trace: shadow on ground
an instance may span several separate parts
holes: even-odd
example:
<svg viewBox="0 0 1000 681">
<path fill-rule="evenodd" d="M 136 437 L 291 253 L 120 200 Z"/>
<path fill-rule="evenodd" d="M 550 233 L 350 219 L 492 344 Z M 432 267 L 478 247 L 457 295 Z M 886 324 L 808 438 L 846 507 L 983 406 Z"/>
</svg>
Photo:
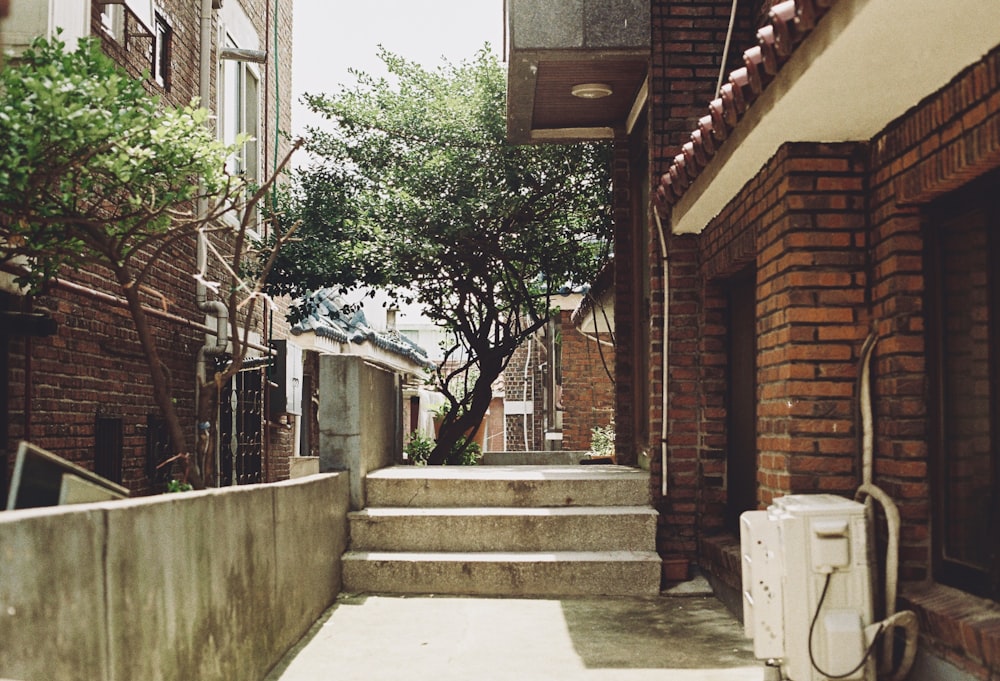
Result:
<svg viewBox="0 0 1000 681">
<path fill-rule="evenodd" d="M 625 681 L 761 681 L 764 669 L 752 657 L 750 642 L 743 639 L 741 626 L 715 598 L 703 596 L 632 598 L 517 599 L 440 596 L 395 596 L 343 594 L 264 681 L 397 681 L 404 678 L 408 681 Z"/>
</svg>

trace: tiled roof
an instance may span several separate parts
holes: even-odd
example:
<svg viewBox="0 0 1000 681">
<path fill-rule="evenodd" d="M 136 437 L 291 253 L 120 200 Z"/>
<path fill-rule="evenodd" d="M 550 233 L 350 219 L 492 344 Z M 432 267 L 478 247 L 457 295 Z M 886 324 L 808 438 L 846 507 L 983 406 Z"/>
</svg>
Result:
<svg viewBox="0 0 1000 681">
<path fill-rule="evenodd" d="M 813 29 L 820 18 L 836 0 L 786 0 L 773 6 L 768 14 L 768 23 L 757 31 L 757 45 L 743 52 L 743 66 L 731 72 L 718 97 L 709 103 L 707 114 L 699 119 L 697 128 L 691 132 L 689 141 L 682 145 L 681 152 L 675 156 L 667 170 L 654 183 L 654 199 L 658 211 L 665 216 L 671 206 L 680 199 L 694 180 L 709 163 L 748 109 L 791 55 L 796 45 Z"/>
<path fill-rule="evenodd" d="M 431 366 L 426 350 L 404 336 L 394 329 L 382 332 L 377 331 L 370 326 L 364 313 L 360 308 L 356 310 L 345 310 L 346 304 L 334 289 L 325 287 L 307 296 L 312 304 L 312 311 L 290 329 L 293 335 L 299 335 L 311 332 L 318 336 L 328 338 L 337 342 L 360 344 L 368 342 L 377 347 L 408 359 L 423 366 Z"/>
</svg>

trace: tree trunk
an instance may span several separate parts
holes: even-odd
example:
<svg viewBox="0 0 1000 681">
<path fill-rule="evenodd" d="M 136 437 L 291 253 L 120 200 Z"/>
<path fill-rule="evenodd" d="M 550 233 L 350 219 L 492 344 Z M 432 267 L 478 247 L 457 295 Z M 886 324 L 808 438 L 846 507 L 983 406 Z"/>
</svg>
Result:
<svg viewBox="0 0 1000 681">
<path fill-rule="evenodd" d="M 133 320 L 140 344 L 149 367 L 154 399 L 167 423 L 172 447 L 175 455 L 181 457 L 188 483 L 197 488 L 204 488 L 204 480 L 201 471 L 189 449 L 186 435 L 173 402 L 171 387 L 159 355 L 156 343 L 149 325 L 148 318 L 142 306 L 138 288 L 127 272 L 117 271 L 116 275 L 125 297 Z"/>
<path fill-rule="evenodd" d="M 428 465 L 444 465 L 453 454 L 460 455 L 470 446 L 490 406 L 492 399 L 492 384 L 499 376 L 503 367 L 502 358 L 492 356 L 495 352 L 486 357 L 480 355 L 479 374 L 471 392 L 471 398 L 462 401 L 457 408 L 453 407 L 445 417 L 439 430 L 437 442 L 427 461 Z M 456 449 L 456 445 L 462 437 L 466 437 L 465 444 Z"/>
</svg>

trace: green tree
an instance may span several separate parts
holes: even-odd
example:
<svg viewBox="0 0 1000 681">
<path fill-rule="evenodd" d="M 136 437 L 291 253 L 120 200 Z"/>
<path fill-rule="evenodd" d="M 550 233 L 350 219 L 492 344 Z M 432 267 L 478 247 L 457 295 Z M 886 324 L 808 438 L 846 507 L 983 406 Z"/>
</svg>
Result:
<svg viewBox="0 0 1000 681">
<path fill-rule="evenodd" d="M 309 131 L 307 146 L 315 162 L 300 173 L 290 213 L 301 219 L 301 241 L 282 251 L 271 281 L 275 291 L 297 295 L 324 284 L 363 285 L 409 290 L 431 319 L 453 331 L 455 342 L 432 378 L 450 404 L 429 463 L 440 463 L 462 454 L 464 434 L 478 427 L 492 399 L 491 385 L 502 372 L 516 348 L 549 320 L 557 290 L 568 282 L 590 281 L 606 258 L 611 231 L 609 148 L 599 144 L 513 146 L 506 140 L 505 71 L 486 47 L 471 61 L 430 70 L 382 49 L 380 56 L 389 69 L 385 79 L 353 71 L 357 84 L 337 94 L 306 96 L 307 105 L 330 120 L 331 125 Z"/>
<path fill-rule="evenodd" d="M 210 113 L 194 104 L 178 109 L 165 106 L 103 53 L 97 40 L 82 41 L 75 51 L 67 51 L 62 41 L 38 39 L 23 54 L 0 69 L 0 264 L 18 267 L 20 283 L 37 292 L 65 267 L 99 266 L 107 269 L 126 301 L 150 372 L 155 401 L 168 424 L 174 447 L 185 462 L 196 487 L 205 484 L 211 444 L 203 441 L 193 450 L 177 414 L 170 385 L 144 305 L 155 298 L 154 273 L 178 242 L 215 235 L 232 245 L 232 259 L 222 264 L 230 277 L 218 286 L 227 296 L 234 358 L 210 377 L 198 377 L 216 385 L 237 371 L 245 355 L 247 331 L 263 285 L 262 278 L 246 280 L 240 273 L 253 244 L 246 236 L 258 203 L 275 179 L 255 188 L 225 173 L 225 159 L 235 151 L 219 142 L 206 123 Z M 263 263 L 262 276 L 293 228 L 271 238 L 270 248 L 255 255 Z M 210 398 L 217 391 L 203 390 L 198 415 L 213 413 Z M 221 217 L 234 214 L 240 226 L 221 226 Z"/>
</svg>

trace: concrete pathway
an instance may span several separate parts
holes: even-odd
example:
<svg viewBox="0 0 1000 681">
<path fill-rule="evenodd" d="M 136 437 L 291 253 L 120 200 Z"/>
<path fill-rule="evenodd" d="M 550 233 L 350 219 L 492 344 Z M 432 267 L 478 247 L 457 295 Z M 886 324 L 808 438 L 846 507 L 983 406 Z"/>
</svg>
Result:
<svg viewBox="0 0 1000 681">
<path fill-rule="evenodd" d="M 696 582 L 686 586 L 686 594 L 641 598 L 512 599 L 430 596 L 404 597 L 344 594 L 264 681 L 595 681 L 762 681 L 764 667 L 753 659 L 750 641 L 743 637 L 742 627 L 714 597 L 705 595 Z"/>
</svg>

